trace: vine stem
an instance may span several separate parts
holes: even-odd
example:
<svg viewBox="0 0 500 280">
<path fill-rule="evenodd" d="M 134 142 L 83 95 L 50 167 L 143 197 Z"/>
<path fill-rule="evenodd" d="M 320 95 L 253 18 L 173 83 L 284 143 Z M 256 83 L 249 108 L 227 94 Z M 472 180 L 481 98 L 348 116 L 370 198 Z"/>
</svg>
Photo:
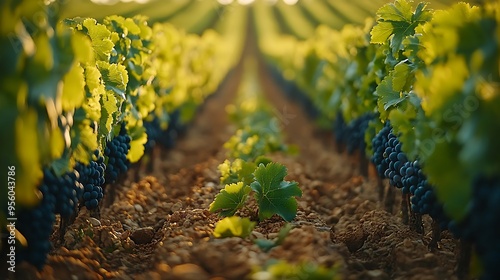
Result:
<svg viewBox="0 0 500 280">
<path fill-rule="evenodd" d="M 78 215 L 79 211 L 79 206 L 78 208 L 75 204 L 74 211 L 69 217 L 65 218 L 61 217 L 60 221 L 59 234 L 59 240 L 62 245 L 64 245 L 64 238 L 68 227 L 72 225 L 75 221 Z"/>
<path fill-rule="evenodd" d="M 386 192 L 385 203 L 384 205 L 387 212 L 391 213 L 393 212 L 393 208 L 395 201 L 395 193 L 394 188 L 390 185 L 389 185 Z"/>
<path fill-rule="evenodd" d="M 433 252 L 437 250 L 438 248 L 438 243 L 441 239 L 441 229 L 438 222 L 436 220 L 432 219 L 432 238 L 428 246 L 430 251 Z"/>
<path fill-rule="evenodd" d="M 410 229 L 413 230 L 418 233 L 423 234 L 424 234 L 424 229 L 422 219 L 422 215 L 423 214 L 412 212 L 410 208 Z"/>
<path fill-rule="evenodd" d="M 383 179 L 381 177 L 377 176 L 377 180 L 378 194 L 379 200 L 382 201 L 384 197 L 385 189 L 385 185 Z"/>
<path fill-rule="evenodd" d="M 360 173 L 363 177 L 368 178 L 368 173 L 369 161 L 364 152 L 365 151 L 359 151 L 360 165 L 359 167 Z"/>
<path fill-rule="evenodd" d="M 402 216 L 402 220 L 403 224 L 408 225 L 409 223 L 409 216 L 408 212 L 409 208 L 409 194 L 406 194 L 402 193 L 401 206 Z"/>
</svg>

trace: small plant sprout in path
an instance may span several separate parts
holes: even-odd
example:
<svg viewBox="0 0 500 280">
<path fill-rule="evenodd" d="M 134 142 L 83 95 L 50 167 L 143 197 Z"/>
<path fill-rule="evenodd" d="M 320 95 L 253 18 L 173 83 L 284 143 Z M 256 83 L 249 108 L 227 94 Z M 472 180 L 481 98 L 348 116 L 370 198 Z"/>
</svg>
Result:
<svg viewBox="0 0 500 280">
<path fill-rule="evenodd" d="M 289 222 L 295 218 L 297 211 L 297 202 L 295 197 L 300 197 L 302 194 L 297 182 L 292 182 L 284 181 L 287 171 L 286 167 L 281 164 L 272 162 L 265 165 L 262 163 L 254 170 L 254 180 L 249 186 L 242 182 L 228 184 L 216 195 L 215 199 L 210 206 L 210 211 L 215 212 L 220 211 L 220 216 L 230 216 L 235 215 L 236 211 L 244 207 L 250 192 L 253 190 L 255 194 L 255 198 L 258 204 L 258 216 L 260 221 L 267 219 L 276 214 L 282 217 L 285 221 Z"/>
<path fill-rule="evenodd" d="M 209 211 L 214 212 L 221 210 L 220 215 L 225 217 L 234 215 L 238 209 L 241 209 L 244 205 L 251 190 L 251 188 L 247 185 L 242 182 L 227 184 L 215 198 L 215 199 L 210 205 Z"/>
<path fill-rule="evenodd" d="M 255 181 L 250 186 L 255 192 L 255 197 L 259 206 L 259 220 L 261 221 L 270 217 L 276 213 L 288 222 L 295 218 L 297 211 L 297 202 L 295 197 L 300 197 L 302 194 L 297 182 L 292 182 L 284 181 L 287 171 L 286 167 L 281 164 L 272 162 L 266 165 L 260 164 L 254 173 L 255 177 Z"/>
<path fill-rule="evenodd" d="M 249 218 L 243 218 L 236 216 L 228 217 L 221 220 L 217 223 L 213 233 L 215 238 L 235 237 L 239 237 L 244 238 L 250 235 L 254 228 L 256 223 L 249 220 Z"/>
</svg>

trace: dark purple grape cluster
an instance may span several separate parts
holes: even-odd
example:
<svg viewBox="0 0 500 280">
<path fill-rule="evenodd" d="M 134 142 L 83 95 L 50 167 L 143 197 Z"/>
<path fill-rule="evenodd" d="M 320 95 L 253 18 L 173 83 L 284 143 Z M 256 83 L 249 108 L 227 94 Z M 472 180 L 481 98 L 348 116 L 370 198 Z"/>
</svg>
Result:
<svg viewBox="0 0 500 280">
<path fill-rule="evenodd" d="M 488 177 L 482 176 L 474 180 L 472 198 L 467 216 L 463 221 L 457 224 L 453 222 L 450 225 L 451 230 L 455 235 L 475 244 L 475 249 L 481 260 L 483 268 L 483 274 L 480 279 L 497 279 L 500 274 L 500 266 L 497 264 L 500 259 L 500 177 Z"/>
<path fill-rule="evenodd" d="M 160 139 L 162 134 L 162 132 L 159 119 L 155 118 L 151 121 L 146 121 L 144 122 L 144 126 L 146 130 L 147 137 L 147 141 L 145 144 L 145 150 L 150 152 Z"/>
<path fill-rule="evenodd" d="M 368 127 L 370 121 L 374 118 L 374 114 L 368 113 L 363 115 L 347 124 L 345 122 L 341 114 L 339 113 L 334 123 L 334 128 L 335 136 L 337 143 L 346 145 L 347 151 L 350 154 L 357 150 L 361 151 L 361 153 L 364 153 L 366 146 L 365 137 L 365 133 Z"/>
<path fill-rule="evenodd" d="M 102 187 L 105 182 L 105 173 L 106 167 L 103 156 L 99 154 L 99 151 L 95 150 L 94 155 L 95 159 L 90 161 L 88 165 L 78 163 L 75 168 L 80 174 L 80 181 L 83 186 L 83 193 L 81 197 L 83 203 L 87 209 L 95 209 L 103 196 L 103 191 Z"/>
<path fill-rule="evenodd" d="M 119 175 L 124 173 L 129 169 L 130 163 L 127 157 L 130 147 L 131 137 L 127 133 L 126 129 L 124 125 L 122 125 L 119 135 L 115 137 L 109 142 L 107 143 L 104 151 L 104 155 L 108 158 L 106 171 L 105 172 L 105 179 L 107 183 L 111 183 L 115 182 Z"/>
<path fill-rule="evenodd" d="M 401 189 L 403 187 L 402 178 L 400 171 L 403 166 L 408 160 L 405 154 L 401 151 L 402 144 L 392 130 L 387 136 L 387 140 L 385 144 L 385 148 L 383 153 L 384 161 L 384 165 L 388 167 L 384 172 L 384 176 L 390 180 L 390 185 L 394 186 Z"/>
<path fill-rule="evenodd" d="M 333 129 L 336 143 L 339 144 L 345 144 L 345 139 L 346 129 L 347 125 L 341 112 L 338 112 L 334 122 L 333 125 Z"/>
<path fill-rule="evenodd" d="M 375 166 L 378 174 L 380 178 L 385 178 L 384 174 L 388 167 L 384 158 L 384 153 L 387 143 L 388 136 L 391 130 L 391 125 L 387 121 L 384 126 L 377 134 L 372 140 L 373 155 L 371 159 Z"/>
<path fill-rule="evenodd" d="M 442 205 L 437 199 L 434 188 L 429 183 L 420 166 L 419 161 L 409 161 L 402 149 L 402 144 L 387 123 L 386 125 L 377 135 L 372 141 L 374 152 L 373 160 L 379 173 L 383 172 L 382 178 L 388 178 L 391 186 L 401 189 L 404 194 L 410 194 L 411 209 L 414 213 L 427 214 L 437 221 L 442 229 L 446 229 L 450 220 L 445 214 Z M 380 145 L 384 145 L 382 156 L 380 154 L 381 150 Z"/>
<path fill-rule="evenodd" d="M 42 195 L 42 198 L 38 205 L 30 209 L 23 209 L 19 211 L 16 227 L 19 231 L 26 239 L 28 246 L 26 247 L 20 248 L 16 256 L 19 261 L 26 261 L 40 269 L 45 265 L 47 256 L 51 249 L 51 244 L 49 240 L 55 221 L 55 216 L 57 201 L 56 195 L 57 191 L 57 185 L 46 184 L 44 178 L 44 182 L 40 185 L 39 190 Z M 49 173 L 49 171 L 45 171 L 44 173 Z"/>
<path fill-rule="evenodd" d="M 443 205 L 439 202 L 435 193 L 435 190 L 428 181 L 420 166 L 419 161 L 410 161 L 405 164 L 401 170 L 403 186 L 403 192 L 412 194 L 410 201 L 412 210 L 414 213 L 427 214 L 432 217 L 435 221 L 439 223 L 441 229 L 447 229 L 450 219 L 444 214 Z"/>
<path fill-rule="evenodd" d="M 78 180 L 79 178 L 79 173 L 74 171 L 68 172 L 60 176 L 56 176 L 53 172 L 48 169 L 44 169 L 44 175 L 42 185 L 41 187 L 48 186 L 48 189 L 53 192 L 56 202 L 54 212 L 55 214 L 59 214 L 65 218 L 71 216 L 74 212 L 78 204 L 79 198 L 83 191 L 83 187 Z"/>
</svg>

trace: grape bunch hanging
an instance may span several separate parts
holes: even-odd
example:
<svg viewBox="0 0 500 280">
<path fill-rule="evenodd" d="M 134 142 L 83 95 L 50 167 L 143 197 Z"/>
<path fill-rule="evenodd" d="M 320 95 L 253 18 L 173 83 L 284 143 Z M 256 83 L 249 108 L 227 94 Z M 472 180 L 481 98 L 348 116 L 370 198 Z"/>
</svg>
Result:
<svg viewBox="0 0 500 280">
<path fill-rule="evenodd" d="M 130 148 L 131 137 L 128 135 L 124 124 L 122 124 L 119 135 L 113 138 L 111 141 L 107 143 L 104 151 L 104 155 L 108 158 L 106 171 L 105 174 L 105 179 L 107 183 L 114 183 L 117 179 L 119 175 L 125 173 L 128 169 L 130 165 L 130 161 L 126 158 Z"/>
<path fill-rule="evenodd" d="M 21 249 L 18 256 L 20 261 L 26 260 L 40 269 L 45 265 L 47 255 L 51 249 L 51 244 L 49 240 L 55 220 L 55 214 L 59 214 L 65 218 L 71 216 L 77 207 L 79 198 L 83 192 L 83 188 L 79 181 L 79 175 L 76 171 L 67 172 L 60 176 L 56 176 L 51 170 L 45 168 L 43 180 L 39 188 L 42 198 L 38 205 L 34 208 L 28 210 L 24 209 L 20 211 L 16 227 L 26 240 L 29 246 Z"/>
<path fill-rule="evenodd" d="M 79 162 L 75 168 L 80 174 L 80 182 L 84 185 L 83 189 L 82 202 L 88 210 L 95 209 L 98 205 L 103 196 L 103 186 L 105 182 L 105 173 L 106 167 L 103 156 L 98 153 L 100 152 L 96 150 L 94 153 L 96 160 L 91 160 L 88 165 L 84 165 Z"/>
</svg>

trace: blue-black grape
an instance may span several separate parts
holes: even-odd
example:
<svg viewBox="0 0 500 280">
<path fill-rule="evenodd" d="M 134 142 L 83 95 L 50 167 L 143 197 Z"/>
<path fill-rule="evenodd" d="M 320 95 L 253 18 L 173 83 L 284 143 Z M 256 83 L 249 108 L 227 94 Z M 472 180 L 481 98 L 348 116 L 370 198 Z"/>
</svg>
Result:
<svg viewBox="0 0 500 280">
<path fill-rule="evenodd" d="M 386 144 L 388 140 L 388 136 L 391 130 L 389 122 L 386 122 L 384 126 L 377 134 L 372 140 L 373 155 L 371 159 L 375 166 L 377 170 L 379 177 L 383 178 L 387 178 L 389 174 L 388 175 L 388 171 L 386 177 L 386 171 L 388 170 L 388 166 L 384 158 L 384 153 L 386 150 Z"/>
<path fill-rule="evenodd" d="M 106 145 L 104 152 L 108 159 L 107 166 L 105 172 L 105 179 L 107 183 L 111 183 L 115 182 L 119 175 L 126 172 L 130 165 L 127 155 L 131 146 L 130 145 L 131 139 L 126 130 L 124 125 L 122 125 L 119 135 L 115 137 L 109 142 Z"/>
<path fill-rule="evenodd" d="M 409 193 L 412 195 L 410 200 L 411 208 L 414 213 L 427 214 L 437 222 L 442 230 L 447 229 L 450 219 L 446 216 L 441 203 L 437 199 L 434 188 L 432 186 L 428 181 L 422 170 L 418 161 L 408 161 L 400 168 L 400 173 L 403 174 L 402 181 L 403 186 L 402 191 L 405 193 Z"/>
<path fill-rule="evenodd" d="M 154 118 L 152 121 L 148 121 L 144 122 L 144 126 L 146 130 L 147 137 L 147 141 L 144 146 L 146 151 L 151 151 L 160 139 L 162 134 L 162 130 L 160 124 L 160 122 L 158 118 Z"/>
<path fill-rule="evenodd" d="M 157 140 L 157 144 L 158 143 L 167 148 L 171 148 L 175 146 L 176 141 L 180 134 L 181 134 L 185 131 L 186 127 L 182 122 L 180 116 L 180 111 L 178 110 L 169 115 L 169 122 L 168 126 L 166 130 L 162 130 L 161 134 Z"/>
<path fill-rule="evenodd" d="M 19 261 L 27 261 L 41 270 L 46 262 L 47 256 L 52 247 L 49 239 L 52 232 L 55 220 L 56 200 L 56 196 L 57 190 L 55 186 L 42 183 L 39 189 L 42 195 L 42 199 L 38 205 L 31 209 L 24 209 L 20 210 L 16 224 L 16 228 L 26 239 L 27 243 L 27 247 L 20 248 L 16 256 Z"/>
<path fill-rule="evenodd" d="M 103 191 L 102 187 L 105 182 L 105 173 L 106 167 L 103 156 L 99 154 L 99 151 L 95 151 L 94 155 L 96 159 L 89 162 L 89 164 L 85 165 L 81 163 L 78 163 L 75 168 L 80 174 L 80 181 L 83 186 L 83 191 L 80 197 L 83 203 L 87 209 L 95 209 L 103 196 Z"/>
<path fill-rule="evenodd" d="M 101 186 L 97 186 L 93 184 L 87 184 L 85 187 L 85 191 L 83 195 L 83 199 L 85 207 L 88 209 L 95 209 L 98 205 L 99 201 L 102 199 L 103 195 L 103 190 Z"/>
<path fill-rule="evenodd" d="M 350 154 L 357 150 L 364 154 L 366 146 L 365 139 L 364 135 L 368 127 L 369 123 L 374 117 L 374 115 L 370 113 L 365 114 L 358 118 L 352 121 L 348 124 L 346 124 L 341 114 L 339 113 L 334 123 L 334 129 L 336 141 L 337 143 L 346 145 L 347 151 Z"/>
<path fill-rule="evenodd" d="M 339 144 L 345 144 L 346 129 L 347 125 L 345 122 L 343 115 L 339 112 L 337 115 L 333 124 L 333 129 L 336 143 Z"/>
<path fill-rule="evenodd" d="M 472 198 L 467 216 L 462 222 L 458 224 L 452 222 L 450 228 L 455 235 L 475 244 L 476 251 L 480 258 L 483 268 L 483 274 L 480 279 L 497 279 L 500 274 L 500 267 L 498 263 L 500 256 L 500 177 L 490 177 L 480 176 L 473 181 Z"/>
<path fill-rule="evenodd" d="M 387 125 L 379 134 L 381 135 L 377 137 L 383 137 L 386 133 L 387 137 L 385 142 L 379 139 L 377 145 L 384 144 L 384 148 L 377 147 L 377 151 L 376 159 L 378 164 L 377 169 L 381 171 L 385 168 L 383 175 L 390 180 L 390 185 L 394 186 L 398 188 L 403 188 L 403 176 L 400 172 L 402 167 L 409 161 L 406 156 L 401 150 L 402 145 L 395 134 L 394 134 L 392 129 L 387 133 Z M 383 149 L 384 152 L 382 154 L 382 161 L 381 158 L 380 153 Z"/>
<path fill-rule="evenodd" d="M 78 204 L 79 198 L 83 191 L 83 187 L 78 180 L 79 176 L 79 173 L 75 171 L 68 172 L 60 176 L 56 176 L 56 175 L 48 169 L 44 170 L 44 175 L 42 184 L 50 187 L 50 189 L 55 197 L 56 202 L 55 207 L 55 214 L 60 214 L 62 217 L 67 218 L 73 214 Z"/>
</svg>

